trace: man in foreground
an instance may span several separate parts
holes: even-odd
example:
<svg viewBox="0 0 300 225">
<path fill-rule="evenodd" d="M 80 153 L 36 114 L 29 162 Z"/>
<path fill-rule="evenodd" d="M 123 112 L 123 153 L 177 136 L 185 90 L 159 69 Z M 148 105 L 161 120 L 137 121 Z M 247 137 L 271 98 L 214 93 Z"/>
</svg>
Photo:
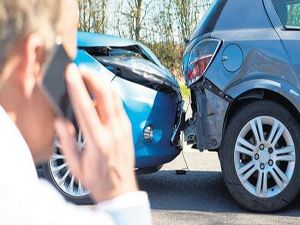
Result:
<svg viewBox="0 0 300 225">
<path fill-rule="evenodd" d="M 146 225 L 151 224 L 150 210 L 147 195 L 143 192 L 138 191 L 134 173 L 134 156 L 130 124 L 117 94 L 98 77 L 86 70 L 79 71 L 73 64 L 68 67 L 66 77 L 69 93 L 78 123 L 86 138 L 87 146 L 83 153 L 78 153 L 74 135 L 74 127 L 65 119 L 57 116 L 45 97 L 41 84 L 44 65 L 54 45 L 56 36 L 61 36 L 66 50 L 72 59 L 76 54 L 76 32 L 78 20 L 78 12 L 76 0 L 1 0 L 0 5 L 0 132 L 1 137 L 0 178 L 0 197 L 1 201 L 0 214 L 0 225 L 13 224 L 31 225 L 38 224 L 61 224 Z M 39 181 L 35 169 L 35 164 L 39 164 L 48 160 L 52 153 L 54 136 L 56 132 L 59 137 L 69 166 L 74 174 L 91 193 L 93 200 L 98 204 L 95 210 L 81 209 L 66 203 L 53 188 L 43 181 Z M 91 100 L 87 88 L 93 93 L 95 99 Z"/>
</svg>

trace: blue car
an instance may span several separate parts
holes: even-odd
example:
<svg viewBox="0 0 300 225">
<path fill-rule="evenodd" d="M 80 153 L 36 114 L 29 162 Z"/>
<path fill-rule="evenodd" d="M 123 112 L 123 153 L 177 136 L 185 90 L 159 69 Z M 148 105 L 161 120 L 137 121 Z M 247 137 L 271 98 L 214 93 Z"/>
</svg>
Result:
<svg viewBox="0 0 300 225">
<path fill-rule="evenodd" d="M 197 149 L 215 151 L 219 153 L 224 180 L 228 189 L 234 198 L 244 207 L 253 211 L 266 212 L 271 212 L 279 210 L 288 205 L 299 193 L 300 185 L 300 77 L 300 0 L 215 0 L 196 30 L 188 45 L 184 56 L 183 67 L 187 85 L 191 90 L 193 116 L 188 120 L 185 131 L 185 135 L 187 142 Z"/>
<path fill-rule="evenodd" d="M 110 81 L 111 85 L 116 88 L 123 101 L 124 107 L 132 124 L 133 135 L 135 148 L 136 167 L 137 173 L 149 173 L 158 171 L 164 164 L 171 161 L 179 154 L 182 149 L 180 135 L 182 124 L 184 120 L 183 103 L 179 86 L 173 75 L 164 67 L 153 53 L 146 47 L 139 43 L 112 36 L 89 33 L 84 33 L 78 32 L 78 55 L 75 61 L 76 65 L 84 65 L 95 70 L 99 75 Z M 63 156 L 60 151 L 60 144 L 57 140 L 55 143 L 55 152 L 52 158 L 48 164 L 43 166 L 43 171 L 47 179 L 54 184 L 67 200 L 77 204 L 90 204 L 89 192 L 82 187 L 81 183 L 76 181 L 70 172 Z M 78 130 L 78 145 L 84 148 L 84 139 L 81 134 L 80 130 Z"/>
</svg>

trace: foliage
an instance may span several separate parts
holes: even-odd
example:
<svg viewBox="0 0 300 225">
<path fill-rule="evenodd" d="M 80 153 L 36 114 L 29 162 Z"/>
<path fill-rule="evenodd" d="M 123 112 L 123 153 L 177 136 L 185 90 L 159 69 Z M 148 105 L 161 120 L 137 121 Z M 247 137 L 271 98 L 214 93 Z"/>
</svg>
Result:
<svg viewBox="0 0 300 225">
<path fill-rule="evenodd" d="M 183 98 L 185 100 L 189 99 L 190 95 L 190 89 L 188 89 L 188 88 L 185 84 L 184 82 L 179 82 L 180 87 Z"/>
<path fill-rule="evenodd" d="M 79 29 L 84 31 L 91 32 L 98 32 L 105 33 L 108 23 L 107 10 L 108 4 L 108 0 L 79 0 L 80 18 Z"/>
</svg>

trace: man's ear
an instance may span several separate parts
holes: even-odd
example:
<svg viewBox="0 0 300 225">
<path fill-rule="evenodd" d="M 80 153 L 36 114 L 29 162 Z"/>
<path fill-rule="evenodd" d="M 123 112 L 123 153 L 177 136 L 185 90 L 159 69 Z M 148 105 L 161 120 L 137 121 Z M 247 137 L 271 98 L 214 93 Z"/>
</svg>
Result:
<svg viewBox="0 0 300 225">
<path fill-rule="evenodd" d="M 16 76 L 17 76 L 17 81 L 21 87 L 24 92 L 26 96 L 30 96 L 34 87 L 35 87 L 36 83 L 41 79 L 42 75 L 42 69 L 45 59 L 45 45 L 42 36 L 38 34 L 33 33 L 24 39 L 18 52 L 20 53 L 21 58 L 20 62 Z"/>
</svg>

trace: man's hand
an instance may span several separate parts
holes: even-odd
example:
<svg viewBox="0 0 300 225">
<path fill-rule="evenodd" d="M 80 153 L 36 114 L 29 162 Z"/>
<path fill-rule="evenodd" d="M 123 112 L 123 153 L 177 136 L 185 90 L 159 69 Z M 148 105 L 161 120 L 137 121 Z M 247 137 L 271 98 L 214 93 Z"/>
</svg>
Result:
<svg viewBox="0 0 300 225">
<path fill-rule="evenodd" d="M 136 180 L 134 172 L 134 155 L 131 125 L 125 112 L 121 101 L 116 92 L 104 81 L 98 76 L 85 69 L 78 70 L 75 65 L 71 65 L 67 70 L 66 78 L 69 94 L 78 124 L 84 135 L 85 139 L 86 147 L 83 152 L 79 152 L 76 145 L 75 136 L 75 130 L 71 124 L 63 119 L 58 119 L 56 123 L 56 127 L 58 135 L 61 141 L 63 153 L 65 154 L 69 167 L 74 174 L 91 193 L 94 200 L 98 203 L 137 190 Z M 94 97 L 93 101 L 90 96 L 89 91 Z"/>
</svg>

